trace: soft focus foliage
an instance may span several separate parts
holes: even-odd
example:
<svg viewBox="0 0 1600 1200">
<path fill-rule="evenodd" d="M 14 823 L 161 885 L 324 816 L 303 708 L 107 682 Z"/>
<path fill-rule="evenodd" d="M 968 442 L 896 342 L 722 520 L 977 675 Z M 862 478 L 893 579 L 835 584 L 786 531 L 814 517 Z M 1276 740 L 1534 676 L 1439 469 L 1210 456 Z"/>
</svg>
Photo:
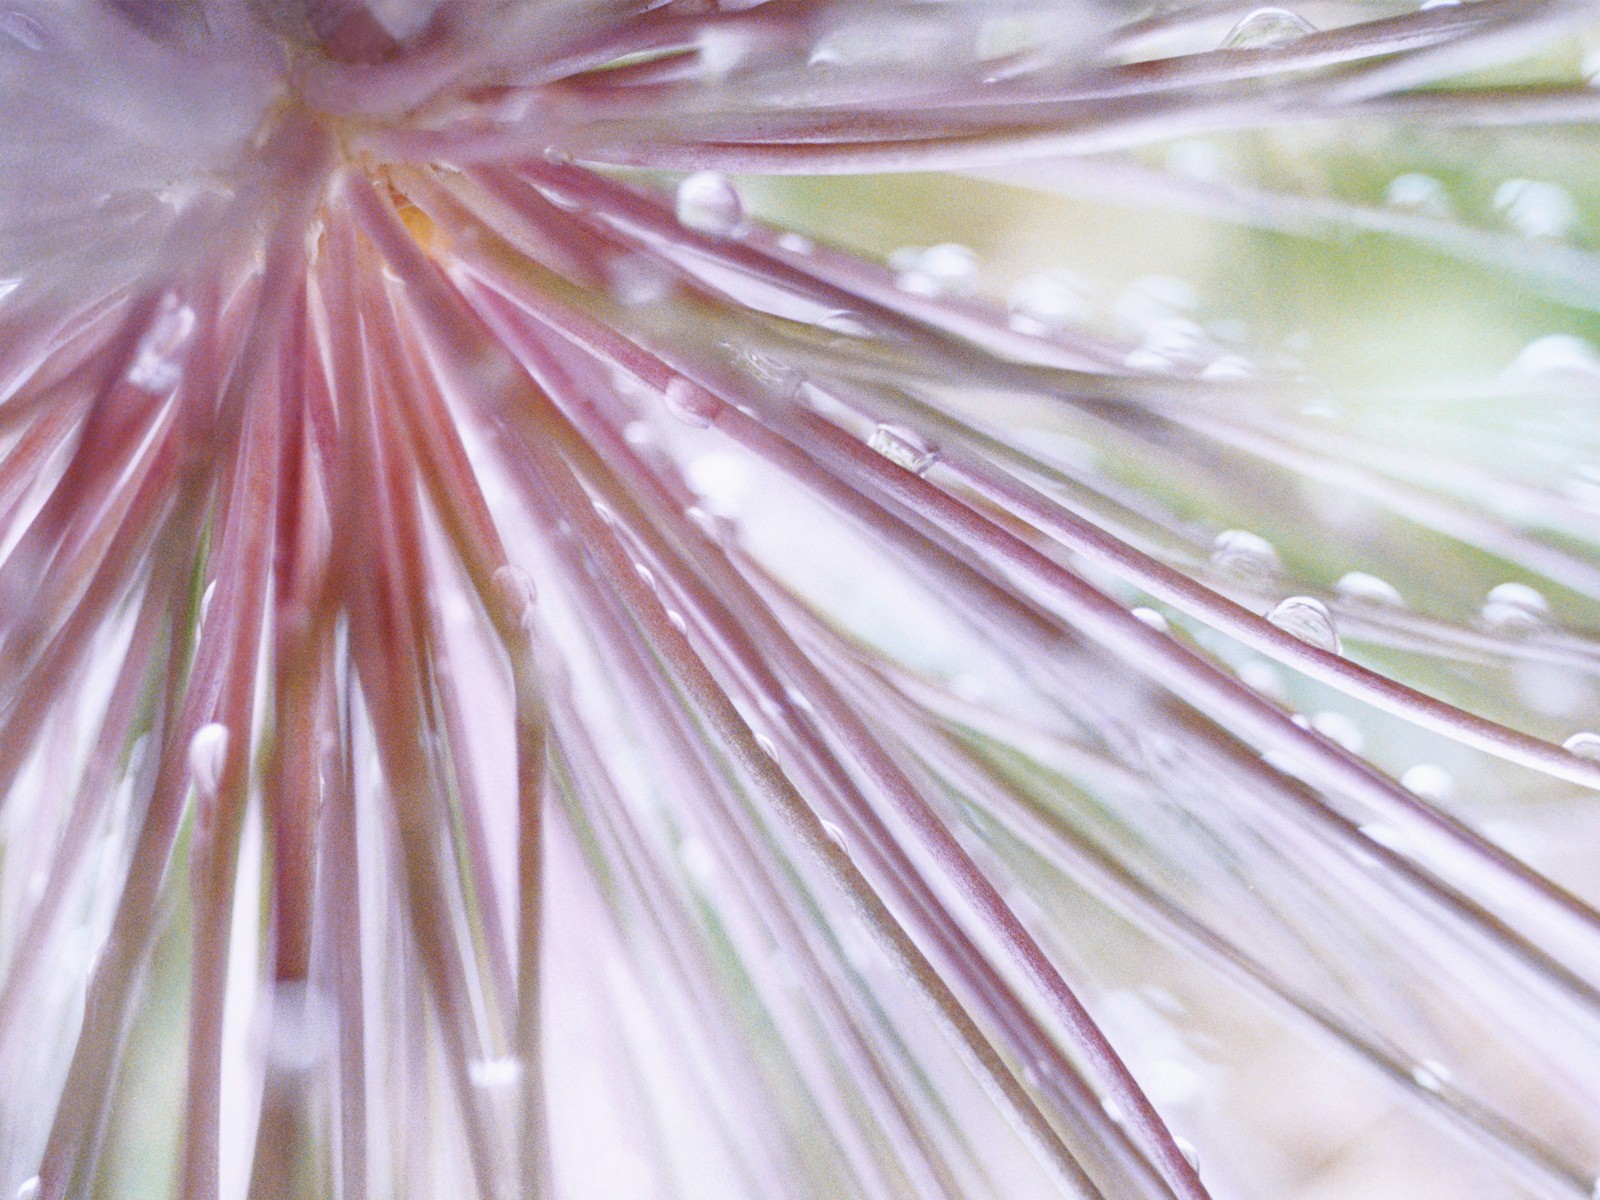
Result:
<svg viewBox="0 0 1600 1200">
<path fill-rule="evenodd" d="M 1051 0 L 0 0 L 0 1197 L 525 1197 L 546 1200 L 941 1198 L 1585 1200 L 1600 1173 L 1600 733 L 1600 188 L 1593 6 L 1568 0 L 1331 0 L 1297 9 Z"/>
</svg>

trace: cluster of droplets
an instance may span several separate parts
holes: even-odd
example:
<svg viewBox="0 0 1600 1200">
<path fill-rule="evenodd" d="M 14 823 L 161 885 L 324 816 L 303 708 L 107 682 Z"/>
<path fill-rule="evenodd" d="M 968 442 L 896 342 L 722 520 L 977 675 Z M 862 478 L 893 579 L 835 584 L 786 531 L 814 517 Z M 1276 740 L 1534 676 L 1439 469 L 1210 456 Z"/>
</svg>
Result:
<svg viewBox="0 0 1600 1200">
<path fill-rule="evenodd" d="M 979 267 L 977 255 L 970 247 L 955 243 L 942 243 L 929 247 L 906 247 L 892 253 L 888 262 L 895 274 L 896 286 L 909 294 L 927 297 L 958 296 L 970 294 L 977 286 Z"/>
<path fill-rule="evenodd" d="M 1057 334 L 1088 319 L 1089 313 L 1086 284 L 1079 278 L 1065 271 L 1050 269 L 1024 276 L 1011 290 L 1008 297 L 1009 323 L 1015 331 L 1036 335 Z"/>
<path fill-rule="evenodd" d="M 172 391 L 181 380 L 189 342 L 195 330 L 196 315 L 193 309 L 168 292 L 160 301 L 149 327 L 139 342 L 126 378 L 133 386 L 154 395 L 163 395 Z"/>
</svg>

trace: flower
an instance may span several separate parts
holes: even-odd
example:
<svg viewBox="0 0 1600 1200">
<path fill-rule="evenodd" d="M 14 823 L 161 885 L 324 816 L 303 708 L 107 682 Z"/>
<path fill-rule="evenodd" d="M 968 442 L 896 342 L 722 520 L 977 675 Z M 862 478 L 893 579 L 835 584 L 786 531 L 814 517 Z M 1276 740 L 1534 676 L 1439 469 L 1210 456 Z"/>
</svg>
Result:
<svg viewBox="0 0 1600 1200">
<path fill-rule="evenodd" d="M 1587 1196 L 1600 1165 L 1600 920 L 1592 906 L 1595 605 L 1595 259 L 1585 231 L 1593 94 L 1576 78 L 1588 7 L 1560 0 L 1331 8 L 1315 14 L 1052 0 L 670 0 L 11 0 L 0 8 L 0 807 L 0 1194 L 830 1197 Z M 1131 210 L 1071 255 L 1053 220 Z M 1185 259 L 1127 282 L 1110 301 L 1096 291 L 1148 251 Z M 888 212 L 917 245 L 877 245 L 861 214 Z M 978 254 L 1013 222 L 1011 263 Z M 1501 374 L 1484 365 L 1512 339 L 1528 343 Z"/>
</svg>

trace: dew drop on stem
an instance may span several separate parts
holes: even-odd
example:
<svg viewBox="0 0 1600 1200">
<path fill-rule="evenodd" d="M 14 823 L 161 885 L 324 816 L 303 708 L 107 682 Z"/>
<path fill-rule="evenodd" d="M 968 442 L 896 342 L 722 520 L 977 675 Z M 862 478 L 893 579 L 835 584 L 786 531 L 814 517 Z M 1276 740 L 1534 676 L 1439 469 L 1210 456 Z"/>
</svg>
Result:
<svg viewBox="0 0 1600 1200">
<path fill-rule="evenodd" d="M 1562 748 L 1576 757 L 1600 762 L 1600 733 L 1589 731 L 1579 731 L 1563 741 Z"/>
<path fill-rule="evenodd" d="M 1358 571 L 1346 573 L 1334 585 L 1334 592 L 1344 600 L 1356 603 L 1402 608 L 1406 605 L 1399 591 L 1390 583 L 1374 575 Z"/>
<path fill-rule="evenodd" d="M 685 424 L 695 428 L 708 428 L 722 411 L 723 402 L 707 389 L 683 376 L 676 376 L 666 384 L 662 397 L 669 412 Z"/>
<path fill-rule="evenodd" d="M 1210 565 L 1220 572 L 1243 582 L 1256 583 L 1264 582 L 1276 574 L 1280 566 L 1278 554 L 1270 542 L 1253 533 L 1237 529 L 1221 532 L 1213 541 L 1210 557 Z"/>
<path fill-rule="evenodd" d="M 931 468 L 938 458 L 937 450 L 913 432 L 898 426 L 880 423 L 869 437 L 869 447 L 896 465 L 917 475 L 921 475 Z"/>
<path fill-rule="evenodd" d="M 745 218 L 743 204 L 736 186 L 726 175 L 715 171 L 702 171 L 689 175 L 678 184 L 675 195 L 675 212 L 680 223 L 687 228 L 716 237 L 732 237 L 743 229 Z"/>
<path fill-rule="evenodd" d="M 1443 767 L 1429 763 L 1419 763 L 1407 769 L 1398 780 L 1405 789 L 1422 798 L 1437 801 L 1447 800 L 1452 796 L 1454 788 L 1453 779 Z"/>
<path fill-rule="evenodd" d="M 1490 590 L 1480 613 L 1481 620 L 1487 627 L 1498 632 L 1517 633 L 1530 631 L 1543 623 L 1549 612 L 1548 603 L 1540 592 L 1525 584 L 1512 582 L 1499 585 Z"/>
<path fill-rule="evenodd" d="M 1302 642 L 1330 653 L 1340 653 L 1340 641 L 1331 613 L 1321 601 L 1311 597 L 1293 596 L 1282 601 L 1269 613 L 1267 619 L 1275 626 Z"/>
<path fill-rule="evenodd" d="M 1253 50 L 1281 48 L 1307 34 L 1315 31 L 1315 27 L 1297 14 L 1286 9 L 1274 7 L 1263 7 L 1248 14 L 1233 27 L 1223 40 L 1221 48 L 1225 50 Z"/>
</svg>

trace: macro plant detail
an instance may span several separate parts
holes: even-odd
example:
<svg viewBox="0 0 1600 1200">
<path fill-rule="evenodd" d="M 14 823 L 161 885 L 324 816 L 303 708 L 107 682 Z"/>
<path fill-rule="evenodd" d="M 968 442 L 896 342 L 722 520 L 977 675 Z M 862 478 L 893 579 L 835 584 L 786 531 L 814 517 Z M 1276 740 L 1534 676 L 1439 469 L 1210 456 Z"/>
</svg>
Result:
<svg viewBox="0 0 1600 1200">
<path fill-rule="evenodd" d="M 1590 1197 L 1600 1193 L 1599 787 L 1600 351 L 1591 5 L 1565 0 L 1311 4 L 1303 9 L 1059 0 L 3 0 L 0 31 L 0 1196 L 802 1198 Z"/>
</svg>

